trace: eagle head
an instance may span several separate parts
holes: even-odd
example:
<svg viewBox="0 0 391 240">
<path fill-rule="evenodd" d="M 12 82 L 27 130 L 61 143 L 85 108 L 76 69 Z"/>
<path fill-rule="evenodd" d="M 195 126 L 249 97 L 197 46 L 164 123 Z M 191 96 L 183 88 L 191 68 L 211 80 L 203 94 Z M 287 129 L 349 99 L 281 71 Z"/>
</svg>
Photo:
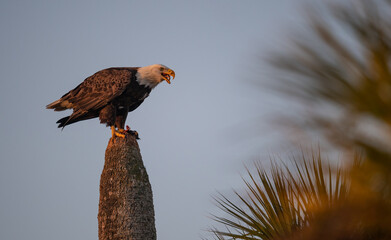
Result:
<svg viewBox="0 0 391 240">
<path fill-rule="evenodd" d="M 175 72 L 171 69 L 161 64 L 156 64 L 152 65 L 143 67 L 140 67 L 137 71 L 136 77 L 139 84 L 148 87 L 153 88 L 157 86 L 160 82 L 165 81 L 170 84 L 170 82 L 171 76 L 174 80 L 175 76 Z"/>
</svg>

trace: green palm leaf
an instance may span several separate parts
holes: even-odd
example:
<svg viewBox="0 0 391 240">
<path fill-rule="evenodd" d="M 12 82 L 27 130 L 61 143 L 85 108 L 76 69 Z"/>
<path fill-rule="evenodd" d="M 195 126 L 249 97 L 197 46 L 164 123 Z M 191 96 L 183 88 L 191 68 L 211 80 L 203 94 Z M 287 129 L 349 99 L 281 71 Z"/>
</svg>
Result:
<svg viewBox="0 0 391 240">
<path fill-rule="evenodd" d="M 314 213 L 319 209 L 327 209 L 345 198 L 347 186 L 346 173 L 339 168 L 334 173 L 330 165 L 324 166 L 320 154 L 316 155 L 312 155 L 309 161 L 307 156 L 302 155 L 304 161 L 300 164 L 294 158 L 294 172 L 287 167 L 273 163 L 270 173 L 266 172 L 259 163 L 255 165 L 256 174 L 247 169 L 249 180 L 243 179 L 246 189 L 245 194 L 240 194 L 236 191 L 234 191 L 238 201 L 231 200 L 221 194 L 215 198 L 215 202 L 222 212 L 228 215 L 223 217 L 214 215 L 213 217 L 215 221 L 225 226 L 224 230 L 220 230 L 216 228 L 211 230 L 214 234 L 215 239 L 280 239 L 289 236 L 305 227 L 309 226 L 314 218 Z"/>
</svg>

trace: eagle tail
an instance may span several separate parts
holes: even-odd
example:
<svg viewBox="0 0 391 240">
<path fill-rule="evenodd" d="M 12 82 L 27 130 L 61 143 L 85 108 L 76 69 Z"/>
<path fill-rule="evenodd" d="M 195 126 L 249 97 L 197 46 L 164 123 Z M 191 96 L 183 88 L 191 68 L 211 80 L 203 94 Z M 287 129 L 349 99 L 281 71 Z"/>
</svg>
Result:
<svg viewBox="0 0 391 240">
<path fill-rule="evenodd" d="M 67 109 L 72 108 L 72 104 L 68 102 L 70 101 L 65 100 L 65 101 L 61 98 L 51 103 L 46 106 L 47 109 L 54 109 L 54 111 L 62 111 Z"/>
<path fill-rule="evenodd" d="M 59 124 L 58 127 L 59 128 L 63 128 L 68 125 L 81 121 L 86 120 L 97 117 L 99 116 L 99 112 L 88 112 L 90 113 L 82 114 L 74 113 L 71 115 L 60 119 L 55 123 Z"/>
<path fill-rule="evenodd" d="M 56 123 L 59 124 L 58 127 L 59 128 L 63 128 L 67 125 L 72 123 L 67 122 L 69 121 L 70 116 L 68 116 L 63 118 L 62 118 L 57 121 Z"/>
<path fill-rule="evenodd" d="M 64 117 L 58 120 L 56 123 L 59 124 L 58 127 L 58 128 L 62 128 L 62 129 L 66 126 L 79 121 L 84 120 L 87 118 L 80 117 L 76 117 L 76 119 L 73 115 L 69 115 L 71 116 Z"/>
</svg>

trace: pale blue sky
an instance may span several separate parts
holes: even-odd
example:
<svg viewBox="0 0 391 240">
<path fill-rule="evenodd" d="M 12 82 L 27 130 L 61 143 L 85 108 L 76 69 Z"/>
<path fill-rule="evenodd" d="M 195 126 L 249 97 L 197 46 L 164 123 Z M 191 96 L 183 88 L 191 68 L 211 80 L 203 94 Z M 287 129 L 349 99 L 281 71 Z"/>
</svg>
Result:
<svg viewBox="0 0 391 240">
<path fill-rule="evenodd" d="M 243 163 L 265 156 L 273 149 L 276 137 L 268 128 L 267 122 L 273 109 L 272 101 L 250 83 L 255 78 L 269 78 L 261 74 L 264 64 L 259 58 L 284 42 L 287 35 L 301 19 L 300 1 L 283 0 L 277 1 L 94 1 L 2 1 L 0 3 L 0 109 L 0 239 L 35 239 L 39 240 L 98 239 L 97 220 L 100 175 L 104 161 L 104 153 L 111 131 L 96 120 L 86 121 L 67 127 L 62 131 L 56 128 L 55 122 L 70 112 L 55 112 L 44 109 L 46 105 L 55 100 L 100 69 L 117 66 L 142 66 L 161 63 L 175 70 L 177 76 L 171 85 L 162 84 L 155 88 L 148 99 L 128 117 L 127 123 L 141 134 L 139 144 L 153 189 L 158 240 L 197 240 L 213 222 L 207 216 L 216 209 L 210 197 L 218 190 L 223 192 L 241 184 L 240 175 L 243 171 Z M 247 139 L 259 130 L 265 135 L 255 141 Z M 256 129 L 253 124 L 256 118 L 260 122 Z"/>
</svg>

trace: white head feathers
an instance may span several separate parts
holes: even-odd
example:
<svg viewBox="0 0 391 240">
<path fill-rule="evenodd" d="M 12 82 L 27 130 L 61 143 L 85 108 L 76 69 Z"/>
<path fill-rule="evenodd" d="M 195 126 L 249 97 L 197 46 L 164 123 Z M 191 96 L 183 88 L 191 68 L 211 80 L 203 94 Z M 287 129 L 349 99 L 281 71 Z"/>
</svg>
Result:
<svg viewBox="0 0 391 240">
<path fill-rule="evenodd" d="M 168 70 L 169 68 L 161 64 L 153 64 L 155 65 L 151 65 L 139 68 L 136 75 L 137 82 L 141 85 L 152 88 L 156 87 L 160 82 L 165 80 L 162 76 L 163 71 Z"/>
</svg>

